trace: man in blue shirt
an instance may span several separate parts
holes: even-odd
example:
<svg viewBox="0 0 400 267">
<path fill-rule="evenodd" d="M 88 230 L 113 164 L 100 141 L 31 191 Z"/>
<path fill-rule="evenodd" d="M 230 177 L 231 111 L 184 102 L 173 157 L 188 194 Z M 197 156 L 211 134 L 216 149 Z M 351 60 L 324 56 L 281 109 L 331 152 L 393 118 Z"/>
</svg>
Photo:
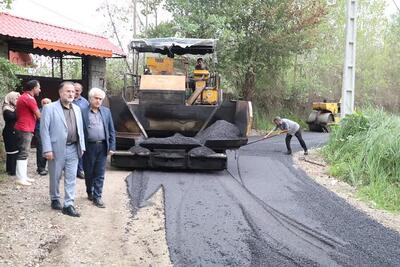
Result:
<svg viewBox="0 0 400 267">
<path fill-rule="evenodd" d="M 105 92 L 98 88 L 92 88 L 89 93 L 89 97 L 90 105 L 82 110 L 82 115 L 84 127 L 85 143 L 87 146 L 86 151 L 83 157 L 83 164 L 85 172 L 86 190 L 89 200 L 93 201 L 94 205 L 100 208 L 104 208 L 105 205 L 102 199 L 102 195 L 105 175 L 105 170 L 107 155 L 112 154 L 115 150 L 115 131 L 110 110 L 108 108 L 101 105 L 105 97 Z"/>
<path fill-rule="evenodd" d="M 87 108 L 89 104 L 89 102 L 82 96 L 81 95 L 83 87 L 82 86 L 80 83 L 74 83 L 75 93 L 75 97 L 73 101 L 73 103 L 77 105 L 81 110 Z M 77 177 L 81 179 L 83 179 L 85 178 L 83 168 L 83 162 L 82 158 L 79 158 L 77 173 Z"/>
</svg>

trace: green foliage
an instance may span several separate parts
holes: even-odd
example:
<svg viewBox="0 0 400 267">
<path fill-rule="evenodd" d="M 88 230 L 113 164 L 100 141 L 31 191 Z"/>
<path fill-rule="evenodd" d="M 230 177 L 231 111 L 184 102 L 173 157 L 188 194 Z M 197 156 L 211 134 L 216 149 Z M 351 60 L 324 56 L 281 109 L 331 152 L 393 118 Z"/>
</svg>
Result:
<svg viewBox="0 0 400 267">
<path fill-rule="evenodd" d="M 222 0 L 216 1 L 206 1 L 166 0 L 166 7 L 173 15 L 175 25 L 179 36 L 191 38 L 213 38 L 218 39 L 218 46 L 219 60 L 223 77 L 230 80 L 239 94 L 245 99 L 254 99 L 257 94 L 257 80 L 264 75 L 276 79 L 277 74 L 287 66 L 290 56 L 295 53 L 302 53 L 315 45 L 318 33 L 316 30 L 318 25 L 325 14 L 325 2 L 316 0 L 301 1 L 276 1 L 242 0 L 226 1 Z M 270 82 L 272 88 L 276 83 Z"/>
<path fill-rule="evenodd" d="M 158 38 L 175 36 L 176 30 L 174 23 L 170 22 L 162 22 L 156 26 L 150 26 L 149 29 L 142 37 L 151 38 Z"/>
<path fill-rule="evenodd" d="M 0 96 L 3 96 L 8 92 L 15 90 L 19 86 L 20 82 L 20 81 L 16 76 L 16 72 L 19 68 L 19 67 L 11 63 L 6 59 L 0 57 Z"/>
<path fill-rule="evenodd" d="M 107 66 L 106 64 L 107 73 L 106 71 L 107 89 L 108 93 L 115 95 L 122 91 L 124 84 L 124 74 L 128 72 L 126 65 L 124 61 L 120 59 L 113 59 L 111 58 L 106 61 Z"/>
<path fill-rule="evenodd" d="M 356 64 L 356 104 L 361 105 L 373 103 L 391 111 L 400 111 L 399 107 L 400 79 L 396 66 L 400 60 L 400 19 L 399 15 L 390 19 L 385 15 L 385 1 L 381 0 L 358 0 Z M 346 0 L 338 0 L 336 5 L 329 7 L 327 16 L 318 27 L 322 37 L 319 41 L 319 45 L 309 52 L 291 59 L 292 67 L 287 69 L 285 81 L 289 85 L 285 88 L 294 88 L 298 92 L 304 87 L 308 89 L 299 94 L 309 99 L 308 106 L 314 100 L 328 99 L 338 101 L 341 95 L 345 37 L 344 27 L 345 23 L 345 6 Z"/>
<path fill-rule="evenodd" d="M 13 0 L 0 0 L 0 11 L 4 9 L 10 9 L 11 7 L 11 3 L 12 5 Z"/>
<path fill-rule="evenodd" d="M 253 128 L 261 130 L 269 130 L 273 128 L 274 126 L 274 125 L 270 116 L 268 116 L 264 113 L 256 109 L 255 111 L 254 109 L 254 115 L 253 113 L 254 119 L 253 124 Z"/>
<path fill-rule="evenodd" d="M 307 125 L 305 121 L 301 119 L 298 115 L 287 109 L 283 109 L 278 112 L 265 113 L 262 109 L 256 107 L 254 111 L 254 117 L 253 128 L 261 130 L 266 130 L 271 129 L 275 126 L 272 121 L 276 116 L 280 116 L 280 117 L 289 119 L 298 123 L 302 127 L 300 128 L 306 129 Z"/>
<path fill-rule="evenodd" d="M 82 61 L 81 59 L 71 58 L 64 58 L 63 61 L 63 79 L 67 80 L 70 79 L 82 79 Z"/>
<path fill-rule="evenodd" d="M 381 110 L 369 108 L 362 112 L 356 113 L 353 115 L 349 115 L 341 121 L 340 126 L 334 128 L 327 146 L 324 148 L 323 153 L 331 165 L 330 171 L 332 175 L 341 177 L 346 181 L 359 187 L 361 195 L 373 201 L 380 207 L 390 210 L 400 211 L 400 117 L 388 114 Z"/>
</svg>

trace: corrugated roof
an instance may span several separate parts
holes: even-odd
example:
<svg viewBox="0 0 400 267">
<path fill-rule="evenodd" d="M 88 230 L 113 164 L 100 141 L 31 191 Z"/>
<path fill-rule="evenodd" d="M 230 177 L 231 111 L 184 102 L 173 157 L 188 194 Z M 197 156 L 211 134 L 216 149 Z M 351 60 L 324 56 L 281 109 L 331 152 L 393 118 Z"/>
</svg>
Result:
<svg viewBox="0 0 400 267">
<path fill-rule="evenodd" d="M 0 35 L 3 35 L 17 38 L 32 39 L 33 43 L 33 48 L 38 48 L 57 51 L 64 52 L 103 57 L 111 57 L 113 54 L 123 56 L 125 55 L 121 49 L 114 45 L 106 38 L 101 36 L 61 27 L 14 16 L 9 14 L 0 12 Z"/>
</svg>

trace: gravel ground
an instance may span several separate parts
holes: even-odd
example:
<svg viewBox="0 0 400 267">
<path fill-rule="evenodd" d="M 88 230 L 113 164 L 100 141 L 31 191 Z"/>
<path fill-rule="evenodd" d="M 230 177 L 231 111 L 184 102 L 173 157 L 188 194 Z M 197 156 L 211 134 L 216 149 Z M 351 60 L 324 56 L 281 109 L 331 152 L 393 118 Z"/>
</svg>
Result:
<svg viewBox="0 0 400 267">
<path fill-rule="evenodd" d="M 357 189 L 350 185 L 329 175 L 328 172 L 328 168 L 327 164 L 319 153 L 319 149 L 311 150 L 306 162 L 302 153 L 295 153 L 293 158 L 296 165 L 307 173 L 315 181 L 336 194 L 354 207 L 363 212 L 376 221 L 387 227 L 388 227 L 400 233 L 400 214 L 393 213 L 375 208 L 374 203 L 361 200 L 357 196 Z"/>
<path fill-rule="evenodd" d="M 11 177 L 0 183 L 0 266 L 172 266 L 171 259 L 176 266 L 210 265 L 261 266 L 273 263 L 289 266 L 299 264 L 303 266 L 320 262 L 331 263 L 330 258 L 337 263 L 362 265 L 367 262 L 390 266 L 398 262 L 398 236 L 361 214 L 360 210 L 374 220 L 400 233 L 400 216 L 374 209 L 372 204 L 359 201 L 355 195 L 355 189 L 327 175 L 325 167 L 303 161 L 300 152 L 293 155 L 294 167 L 290 158 L 283 155 L 284 147 L 283 138 L 278 138 L 249 147 L 238 155 L 230 153 L 231 167 L 227 172 L 202 173 L 156 172 L 149 171 L 133 173 L 107 168 L 104 195 L 106 209 L 99 209 L 87 200 L 83 180 L 77 180 L 76 206 L 83 216 L 79 218 L 72 218 L 50 209 L 48 195 L 48 176 L 41 177 L 35 174 L 35 157 L 32 150 L 29 163 L 30 175 L 38 180 L 30 187 L 17 187 Z M 306 144 L 321 144 L 320 135 L 305 134 Z M 318 183 L 335 193 L 338 197 L 304 177 L 299 167 Z M 317 163 L 323 163 L 313 149 L 308 159 Z M 281 173 L 274 177 L 269 173 L 278 166 Z M 132 195 L 128 197 L 126 177 L 128 177 L 128 187 Z M 343 202 L 340 198 L 354 206 L 358 211 Z M 236 155 L 240 165 L 235 167 Z M 299 145 L 293 142 L 294 147 L 298 149 Z M 343 256 L 336 259 L 336 253 Z M 164 216 L 164 203 L 167 212 Z"/>
<path fill-rule="evenodd" d="M 130 173 L 126 171 L 107 169 L 103 197 L 106 204 L 106 209 L 99 209 L 86 199 L 84 180 L 77 179 L 77 195 L 75 202 L 77 209 L 83 215 L 79 218 L 73 218 L 51 209 L 48 193 L 48 176 L 40 176 L 35 174 L 35 156 L 32 150 L 29 162 L 30 176 L 37 179 L 31 187 L 23 187 L 15 185 L 13 176 L 0 183 L 0 257 L 0 266 L 152 266 L 170 266 L 169 254 L 165 238 L 163 198 L 163 190 L 157 191 L 149 201 L 147 206 L 139 210 L 134 217 L 130 210 L 129 198 L 127 193 L 125 177 Z"/>
</svg>

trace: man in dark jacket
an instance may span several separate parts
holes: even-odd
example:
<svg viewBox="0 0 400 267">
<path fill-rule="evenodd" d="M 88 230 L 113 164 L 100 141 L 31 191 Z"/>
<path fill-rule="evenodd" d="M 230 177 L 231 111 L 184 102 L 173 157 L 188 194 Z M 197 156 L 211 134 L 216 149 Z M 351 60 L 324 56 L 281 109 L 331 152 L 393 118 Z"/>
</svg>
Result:
<svg viewBox="0 0 400 267">
<path fill-rule="evenodd" d="M 75 97 L 73 101 L 73 103 L 77 105 L 81 110 L 85 108 L 89 105 L 89 102 L 81 95 L 83 90 L 83 88 L 81 84 L 76 82 L 74 83 L 75 93 Z M 83 179 L 84 179 L 83 163 L 83 159 L 81 158 L 80 158 L 78 163 L 77 176 L 78 178 Z"/>
<path fill-rule="evenodd" d="M 47 172 L 46 167 L 47 160 L 43 157 L 42 148 L 42 144 L 40 134 L 40 120 L 37 120 L 35 129 L 34 133 L 34 137 L 36 141 L 36 154 L 37 172 L 39 175 L 44 176 L 48 174 L 48 170 Z M 46 105 L 52 103 L 51 99 L 47 98 L 42 98 L 41 103 L 42 108 Z M 42 109 L 40 109 L 41 113 Z"/>
<path fill-rule="evenodd" d="M 82 114 L 85 134 L 86 151 L 83 157 L 83 166 L 85 174 L 86 188 L 88 199 L 93 201 L 94 205 L 101 208 L 106 207 L 102 199 L 102 194 L 104 182 L 106 160 L 108 154 L 112 154 L 115 150 L 115 131 L 110 110 L 108 108 L 101 105 L 105 97 L 105 92 L 98 88 L 92 88 L 89 93 L 89 106 L 82 110 Z"/>
</svg>

